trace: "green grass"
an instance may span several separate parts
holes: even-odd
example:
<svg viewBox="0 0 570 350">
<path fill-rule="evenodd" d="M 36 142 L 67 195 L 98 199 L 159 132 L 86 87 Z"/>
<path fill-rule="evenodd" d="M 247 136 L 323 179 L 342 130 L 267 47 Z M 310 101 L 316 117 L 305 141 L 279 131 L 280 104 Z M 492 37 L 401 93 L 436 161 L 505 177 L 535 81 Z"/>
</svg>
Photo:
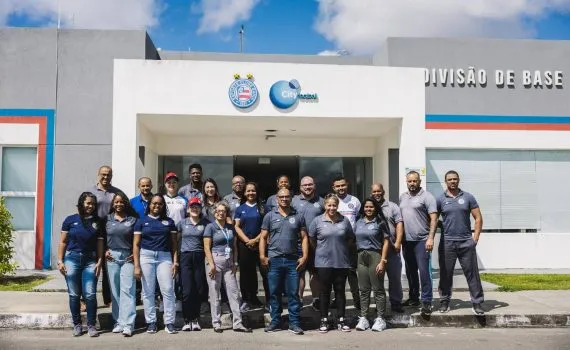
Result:
<svg viewBox="0 0 570 350">
<path fill-rule="evenodd" d="M 508 292 L 530 290 L 570 290 L 570 275 L 566 274 L 504 274 L 482 273 L 480 278 L 483 280 L 501 286 L 496 290 Z"/>
<path fill-rule="evenodd" d="M 28 291 L 37 286 L 53 278 L 52 277 L 39 275 L 32 275 L 30 276 L 4 276 L 0 277 L 0 291 Z"/>
</svg>

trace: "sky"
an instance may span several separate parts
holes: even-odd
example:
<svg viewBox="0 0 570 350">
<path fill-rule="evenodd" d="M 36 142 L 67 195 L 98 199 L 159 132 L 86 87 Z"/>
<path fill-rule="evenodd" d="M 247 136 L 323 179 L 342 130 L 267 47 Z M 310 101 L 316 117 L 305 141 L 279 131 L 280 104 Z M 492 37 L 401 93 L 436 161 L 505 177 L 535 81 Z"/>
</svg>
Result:
<svg viewBox="0 0 570 350">
<path fill-rule="evenodd" d="M 570 0 L 0 0 L 0 27 L 57 27 L 59 21 L 61 28 L 111 29 L 146 29 L 157 47 L 163 50 L 225 52 L 240 52 L 239 32 L 242 24 L 245 28 L 244 52 L 253 53 L 340 55 L 371 55 L 381 48 L 387 37 L 478 37 L 499 38 L 570 39 Z"/>
</svg>

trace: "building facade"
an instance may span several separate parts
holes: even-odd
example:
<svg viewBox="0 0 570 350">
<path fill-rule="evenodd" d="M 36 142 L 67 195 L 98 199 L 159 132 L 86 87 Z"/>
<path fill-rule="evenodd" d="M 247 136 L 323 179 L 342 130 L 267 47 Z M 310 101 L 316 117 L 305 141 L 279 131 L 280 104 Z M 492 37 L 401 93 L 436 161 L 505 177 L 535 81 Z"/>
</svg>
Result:
<svg viewBox="0 0 570 350">
<path fill-rule="evenodd" d="M 405 189 L 404 174 L 411 169 L 420 170 L 425 187 L 436 195 L 442 192 L 443 174 L 452 168 L 461 174 L 461 188 L 476 195 L 484 216 L 484 233 L 478 249 L 481 268 L 558 268 L 570 265 L 570 259 L 561 249 L 570 242 L 570 207 L 564 200 L 570 192 L 561 178 L 570 168 L 570 111 L 565 74 L 570 68 L 565 58 L 570 51 L 570 42 L 551 41 L 405 38 L 389 38 L 382 51 L 371 57 L 339 57 L 158 52 L 146 32 L 37 29 L 2 29 L 0 37 L 0 107 L 0 143 L 1 149 L 0 190 L 15 218 L 17 260 L 22 268 L 50 268 L 55 258 L 62 218 L 74 211 L 78 195 L 96 182 L 97 167 L 107 163 L 114 168 L 113 184 L 132 196 L 136 191 L 136 180 L 141 176 L 151 176 L 157 190 L 166 171 L 175 171 L 185 179 L 188 165 L 198 161 L 204 168 L 204 176 L 216 178 L 222 192 L 229 193 L 232 175 L 241 174 L 260 183 L 264 197 L 274 192 L 276 175 L 289 174 L 295 189 L 301 176 L 314 175 L 319 193 L 329 192 L 331 179 L 341 172 L 350 180 L 352 192 L 363 198 L 373 181 L 383 181 L 393 201 Z"/>
</svg>

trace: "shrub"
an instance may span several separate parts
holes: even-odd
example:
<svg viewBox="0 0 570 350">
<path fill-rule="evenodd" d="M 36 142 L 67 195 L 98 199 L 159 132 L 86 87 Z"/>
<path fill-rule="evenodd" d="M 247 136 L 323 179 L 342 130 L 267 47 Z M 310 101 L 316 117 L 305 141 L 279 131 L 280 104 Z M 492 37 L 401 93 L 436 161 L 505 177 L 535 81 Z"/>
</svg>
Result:
<svg viewBox="0 0 570 350">
<path fill-rule="evenodd" d="M 17 265 L 13 260 L 14 249 L 13 242 L 13 229 L 11 221 L 12 217 L 11 213 L 8 210 L 5 205 L 5 199 L 0 196 L 0 276 L 13 273 L 17 267 Z"/>
</svg>

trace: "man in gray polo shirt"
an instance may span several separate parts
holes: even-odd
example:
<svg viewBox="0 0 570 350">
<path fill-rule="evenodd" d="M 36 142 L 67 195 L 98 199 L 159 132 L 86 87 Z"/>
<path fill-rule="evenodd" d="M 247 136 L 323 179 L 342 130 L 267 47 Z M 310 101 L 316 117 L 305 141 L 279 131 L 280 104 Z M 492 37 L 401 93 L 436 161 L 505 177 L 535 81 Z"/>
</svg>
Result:
<svg viewBox="0 0 570 350">
<path fill-rule="evenodd" d="M 374 183 L 371 187 L 371 196 L 381 204 L 382 211 L 388 223 L 390 234 L 389 240 L 391 244 L 387 260 L 388 260 L 386 271 L 389 281 L 389 297 L 391 305 L 391 311 L 397 313 L 403 313 L 402 304 L 403 295 L 401 281 L 402 265 L 400 253 L 404 232 L 403 221 L 400 208 L 394 203 L 384 199 L 385 191 L 382 183 Z"/>
<path fill-rule="evenodd" d="M 405 237 L 403 244 L 407 278 L 409 285 L 409 299 L 402 304 L 406 306 L 419 306 L 420 284 L 421 282 L 421 298 L 422 304 L 421 313 L 425 315 L 431 315 L 433 294 L 433 289 L 431 270 L 431 252 L 433 248 L 435 233 L 437 225 L 437 208 L 436 201 L 433 195 L 421 188 L 421 182 L 419 173 L 411 170 L 406 177 L 408 192 L 403 193 L 400 197 L 400 207 L 404 223 Z"/>
<path fill-rule="evenodd" d="M 113 175 L 112 168 L 107 165 L 103 165 L 98 170 L 98 183 L 86 190 L 92 192 L 97 198 L 97 214 L 100 219 L 106 218 L 109 213 L 114 195 L 121 190 L 111 185 Z M 106 264 L 103 264 L 102 289 L 102 293 L 105 305 L 107 306 L 111 304 L 111 293 L 108 278 L 108 274 Z"/>
<path fill-rule="evenodd" d="M 186 185 L 179 187 L 178 194 L 184 197 L 189 201 L 193 198 L 199 198 L 203 204 L 202 185 L 203 187 L 202 178 L 202 165 L 194 163 L 189 165 L 188 172 L 190 178 L 190 182 Z"/>
<path fill-rule="evenodd" d="M 442 218 L 443 223 L 442 235 L 439 246 L 440 281 L 439 285 L 440 297 L 440 304 L 439 311 L 443 313 L 450 310 L 449 305 L 451 299 L 453 278 L 455 264 L 458 258 L 468 284 L 474 313 L 479 316 L 485 314 L 481 304 L 485 301 L 479 273 L 477 260 L 476 247 L 482 228 L 483 221 L 479 206 L 474 196 L 467 192 L 462 191 L 459 187 L 459 175 L 455 170 L 451 170 L 446 173 L 444 178 L 447 188 L 445 192 L 437 198 L 437 208 Z M 471 224 L 470 215 L 475 219 L 473 235 L 471 231 Z"/>
<path fill-rule="evenodd" d="M 239 175 L 237 175 L 232 178 L 232 193 L 226 195 L 222 198 L 230 205 L 231 216 L 232 220 L 234 218 L 236 209 L 240 206 L 243 199 L 244 194 L 245 178 Z"/>
<path fill-rule="evenodd" d="M 265 328 L 265 332 L 273 332 L 279 330 L 282 310 L 281 301 L 282 295 L 285 289 L 288 298 L 289 330 L 295 334 L 303 334 L 300 324 L 300 312 L 302 305 L 297 292 L 298 288 L 298 270 L 302 269 L 308 258 L 308 241 L 306 227 L 303 217 L 290 206 L 291 200 L 290 190 L 284 188 L 279 190 L 277 194 L 278 202 L 278 207 L 265 215 L 262 223 L 259 250 L 261 264 L 269 268 L 267 275 L 270 294 L 270 305 L 271 323 Z M 301 239 L 302 257 L 297 254 L 298 239 Z"/>
<path fill-rule="evenodd" d="M 304 176 L 300 182 L 300 194 L 293 197 L 291 206 L 303 216 L 307 227 L 309 227 L 314 218 L 324 213 L 324 202 L 323 198 L 317 195 L 315 183 L 313 178 L 309 176 Z M 313 298 L 313 308 L 318 310 L 320 306 L 320 302 L 318 297 L 319 293 L 318 279 L 314 278 L 314 252 L 309 252 L 309 258 L 305 268 L 310 274 L 310 285 Z M 303 298 L 305 283 L 305 270 L 299 272 L 299 294 L 301 301 Z"/>
<path fill-rule="evenodd" d="M 278 206 L 277 195 L 275 194 L 267 198 L 266 202 L 265 203 L 265 212 L 268 213 L 279 207 Z M 283 188 L 288 189 L 290 188 L 290 181 L 288 176 L 286 175 L 281 175 L 276 179 L 277 191 L 278 191 Z"/>
</svg>

